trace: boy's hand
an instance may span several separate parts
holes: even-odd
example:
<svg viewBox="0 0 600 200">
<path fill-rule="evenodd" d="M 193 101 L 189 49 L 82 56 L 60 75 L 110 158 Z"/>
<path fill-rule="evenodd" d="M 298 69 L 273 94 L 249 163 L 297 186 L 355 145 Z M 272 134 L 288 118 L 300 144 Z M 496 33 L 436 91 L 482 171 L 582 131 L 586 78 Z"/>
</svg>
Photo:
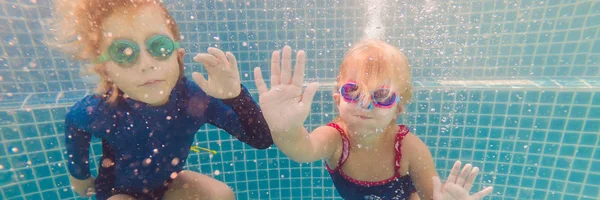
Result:
<svg viewBox="0 0 600 200">
<path fill-rule="evenodd" d="M 229 99 L 237 97 L 241 91 L 241 85 L 239 72 L 237 62 L 235 56 L 229 52 L 225 53 L 219 49 L 210 47 L 212 48 L 208 48 L 208 54 L 197 54 L 193 59 L 195 61 L 203 64 L 208 74 L 208 80 L 200 73 L 194 72 L 192 76 L 194 80 L 198 85 L 206 94 L 219 99 Z"/>
<path fill-rule="evenodd" d="M 82 180 L 77 179 L 71 176 L 69 176 L 69 177 L 71 184 L 72 189 L 82 197 L 86 198 L 91 196 L 95 194 L 95 186 L 94 182 L 95 180 L 91 175 L 88 179 Z"/>
</svg>

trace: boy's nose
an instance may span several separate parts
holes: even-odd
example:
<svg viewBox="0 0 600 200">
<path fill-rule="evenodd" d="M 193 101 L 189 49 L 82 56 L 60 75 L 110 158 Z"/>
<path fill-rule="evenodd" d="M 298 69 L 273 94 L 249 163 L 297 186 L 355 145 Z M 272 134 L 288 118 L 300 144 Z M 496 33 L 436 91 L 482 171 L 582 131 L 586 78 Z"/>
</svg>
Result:
<svg viewBox="0 0 600 200">
<path fill-rule="evenodd" d="M 156 67 L 154 59 L 146 52 L 142 52 L 144 53 L 140 53 L 139 64 L 139 66 L 140 72 L 144 73 L 152 70 L 156 70 L 158 68 Z"/>
</svg>

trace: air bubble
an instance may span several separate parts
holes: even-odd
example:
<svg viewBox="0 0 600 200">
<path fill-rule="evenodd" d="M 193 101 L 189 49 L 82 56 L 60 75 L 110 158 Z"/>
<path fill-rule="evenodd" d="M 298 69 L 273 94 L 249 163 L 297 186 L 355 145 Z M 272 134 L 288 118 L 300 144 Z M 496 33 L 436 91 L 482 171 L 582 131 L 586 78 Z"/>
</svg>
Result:
<svg viewBox="0 0 600 200">
<path fill-rule="evenodd" d="M 179 164 L 179 159 L 178 158 L 174 158 L 171 162 L 171 165 L 175 166 Z"/>
</svg>

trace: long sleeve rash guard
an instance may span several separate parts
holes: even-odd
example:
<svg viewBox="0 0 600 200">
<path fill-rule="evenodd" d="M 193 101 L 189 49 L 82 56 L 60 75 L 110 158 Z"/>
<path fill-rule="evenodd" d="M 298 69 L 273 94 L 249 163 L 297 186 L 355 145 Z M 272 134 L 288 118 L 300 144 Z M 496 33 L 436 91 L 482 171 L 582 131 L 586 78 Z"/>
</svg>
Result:
<svg viewBox="0 0 600 200">
<path fill-rule="evenodd" d="M 269 148 L 273 143 L 268 126 L 257 103 L 252 99 L 246 88 L 242 87 L 242 91 L 239 96 L 232 99 L 222 100 L 211 97 L 204 92 L 194 83 L 183 77 L 176 85 L 171 93 L 167 104 L 159 107 L 155 107 L 130 99 L 121 98 L 112 104 L 107 103 L 103 97 L 98 95 L 90 95 L 74 105 L 66 116 L 65 125 L 65 132 L 68 161 L 68 169 L 71 175 L 78 179 L 85 179 L 90 176 L 89 163 L 89 148 L 92 135 L 108 143 L 114 155 L 114 165 L 117 179 L 115 187 L 139 191 L 158 187 L 171 177 L 172 173 L 181 171 L 187 158 L 197 130 L 207 123 L 223 129 L 241 141 L 255 148 L 262 149 Z"/>
</svg>

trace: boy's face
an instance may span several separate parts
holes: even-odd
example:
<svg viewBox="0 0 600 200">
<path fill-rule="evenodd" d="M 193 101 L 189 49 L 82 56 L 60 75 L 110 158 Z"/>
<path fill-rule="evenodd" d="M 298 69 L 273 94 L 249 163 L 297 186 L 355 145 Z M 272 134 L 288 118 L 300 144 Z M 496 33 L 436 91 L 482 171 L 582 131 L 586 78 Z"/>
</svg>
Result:
<svg viewBox="0 0 600 200">
<path fill-rule="evenodd" d="M 128 96 L 132 99 L 152 105 L 163 105 L 168 101 L 169 95 L 177 82 L 181 72 L 179 67 L 178 60 L 183 57 L 183 49 L 175 49 L 171 56 L 165 59 L 160 60 L 155 58 L 148 53 L 146 43 L 150 37 L 160 34 L 165 35 L 175 41 L 167 23 L 167 19 L 159 7 L 152 5 L 146 5 L 136 9 L 121 9 L 116 11 L 105 19 L 103 25 L 104 36 L 99 50 L 104 53 L 114 40 L 126 39 L 136 43 L 139 47 L 139 52 L 137 60 L 130 64 L 122 66 L 112 61 L 105 62 L 106 75 L 109 81 L 113 83 Z"/>
</svg>

